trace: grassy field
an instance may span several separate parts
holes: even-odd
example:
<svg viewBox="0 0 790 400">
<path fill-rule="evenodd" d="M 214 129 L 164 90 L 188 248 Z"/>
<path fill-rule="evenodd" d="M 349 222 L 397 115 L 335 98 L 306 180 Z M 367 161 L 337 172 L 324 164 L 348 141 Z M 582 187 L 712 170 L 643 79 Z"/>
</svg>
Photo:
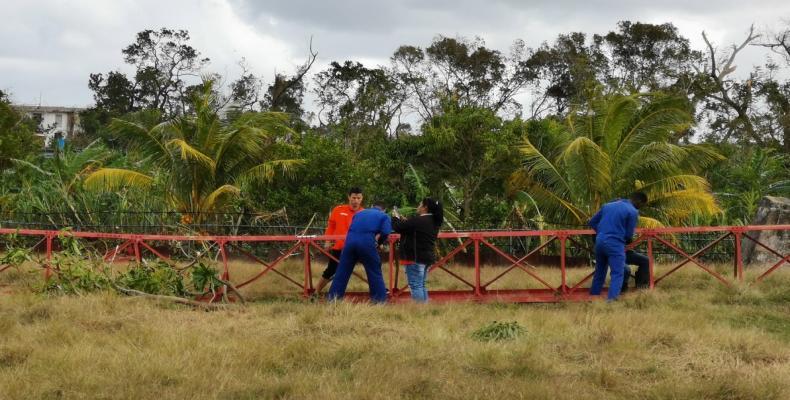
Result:
<svg viewBox="0 0 790 400">
<path fill-rule="evenodd" d="M 306 398 L 339 399 L 429 398 L 618 399 L 790 399 L 790 271 L 785 267 L 759 285 L 727 288 L 698 270 L 684 268 L 654 291 L 631 293 L 616 303 L 512 304 L 443 304 L 416 305 L 318 304 L 287 298 L 273 298 L 271 293 L 290 289 L 286 280 L 272 276 L 243 289 L 251 303 L 213 312 L 103 292 L 82 297 L 44 296 L 28 290 L 34 277 L 23 271 L 8 270 L 0 276 L 0 399 L 80 399 L 84 398 L 165 399 L 302 399 Z M 525 332 L 509 340 L 481 341 L 473 333 L 495 321 L 517 322 Z M 432 288 L 456 284 L 439 271 L 428 279 Z M 234 265 L 234 282 L 254 273 L 255 265 Z M 527 275 L 519 271 L 502 282 L 501 287 L 515 285 Z M 283 270 L 299 278 L 300 264 L 293 262 Z M 555 271 L 537 269 L 542 276 L 554 277 Z M 499 269 L 488 267 L 483 274 L 492 277 Z M 575 277 L 590 271 L 582 269 L 570 272 Z"/>
</svg>

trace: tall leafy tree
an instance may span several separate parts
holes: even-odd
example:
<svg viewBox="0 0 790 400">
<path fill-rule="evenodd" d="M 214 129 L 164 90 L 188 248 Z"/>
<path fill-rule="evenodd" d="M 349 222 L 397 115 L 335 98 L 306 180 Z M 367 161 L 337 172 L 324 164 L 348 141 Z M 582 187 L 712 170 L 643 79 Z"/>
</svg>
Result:
<svg viewBox="0 0 790 400">
<path fill-rule="evenodd" d="M 524 63 L 530 73 L 538 76 L 536 82 L 538 98 L 531 107 L 533 116 L 567 112 L 571 105 L 584 103 L 604 93 L 631 94 L 646 91 L 663 91 L 685 96 L 691 91 L 697 75 L 694 68 L 700 61 L 702 54 L 691 49 L 688 39 L 680 35 L 676 27 L 670 23 L 660 24 L 620 21 L 616 29 L 605 34 L 588 35 L 581 32 L 560 34 L 552 44 L 544 43 L 530 55 Z"/>
<path fill-rule="evenodd" d="M 425 49 L 416 46 L 406 45 L 399 47 L 391 58 L 394 74 L 409 93 L 409 104 L 425 121 L 441 111 L 441 103 L 444 98 L 452 97 L 462 106 L 489 108 L 495 112 L 506 111 L 517 111 L 521 105 L 513 99 L 535 77 L 523 63 L 528 52 L 523 41 L 518 40 L 514 42 L 508 55 L 487 47 L 480 37 L 472 40 L 439 36 Z"/>
<path fill-rule="evenodd" d="M 459 192 L 459 216 L 462 221 L 467 222 L 473 219 L 472 211 L 475 201 L 480 199 L 489 182 L 495 182 L 494 191 L 501 191 L 503 184 L 515 161 L 513 147 L 516 143 L 516 137 L 513 130 L 498 117 L 492 109 L 470 106 L 462 106 L 451 100 L 445 100 L 442 113 L 434 117 L 423 126 L 423 134 L 416 139 L 419 144 L 414 162 L 425 172 L 435 189 L 455 190 Z"/>
<path fill-rule="evenodd" d="M 765 146 L 765 139 L 760 133 L 751 109 L 754 102 L 754 90 L 753 83 L 756 75 L 753 71 L 747 80 L 737 79 L 733 74 L 737 67 L 735 62 L 737 54 L 759 37 L 752 26 L 747 36 L 739 45 L 732 45 L 729 51 L 719 51 L 703 31 L 702 35 L 707 47 L 707 61 L 703 70 L 699 70 L 700 79 L 697 83 L 696 94 L 703 104 L 703 116 L 709 123 L 710 130 L 707 135 L 712 139 L 726 142 L 731 141 L 750 142 Z"/>
<path fill-rule="evenodd" d="M 519 149 L 523 157 L 522 166 L 512 175 L 510 183 L 511 190 L 522 190 L 534 197 L 547 221 L 583 225 L 603 203 L 638 190 L 646 192 L 650 200 L 640 222 L 644 226 L 654 226 L 662 224 L 683 224 L 693 214 L 711 215 L 720 211 L 705 179 L 700 175 L 704 169 L 722 157 L 707 145 L 676 145 L 670 140 L 677 131 L 687 129 L 694 121 L 686 98 L 649 95 L 617 96 L 595 99 L 586 107 L 572 112 L 562 121 L 547 119 L 543 130 L 530 132 Z"/>
<path fill-rule="evenodd" d="M 104 128 L 114 118 L 144 109 L 158 110 L 163 119 L 185 113 L 191 102 L 191 97 L 198 88 L 189 82 L 200 81 L 201 70 L 210 60 L 201 56 L 199 51 L 189 44 L 190 37 L 188 31 L 162 28 L 157 31 L 148 29 L 137 33 L 135 41 L 122 50 L 125 62 L 134 67 L 135 71 L 132 77 L 118 71 L 90 74 L 88 86 L 93 93 L 95 105 L 81 113 L 81 124 L 86 136 L 91 138 L 108 136 Z"/>
<path fill-rule="evenodd" d="M 560 34 L 553 44 L 544 43 L 529 56 L 524 62 L 525 67 L 538 78 L 536 83 L 538 98 L 531 107 L 531 116 L 537 116 L 549 113 L 564 113 L 573 104 L 583 103 L 586 99 L 601 91 L 601 82 L 605 81 L 609 65 L 609 60 L 601 49 L 601 38 L 596 38 L 595 43 L 588 44 L 586 34 L 579 32 L 567 34 Z"/>
<path fill-rule="evenodd" d="M 346 147 L 356 152 L 361 150 L 373 140 L 380 140 L 397 128 L 397 117 L 401 111 L 405 97 L 405 93 L 397 80 L 385 68 L 368 68 L 357 62 L 347 61 L 341 64 L 336 62 L 331 63 L 329 68 L 317 74 L 315 92 L 318 97 L 318 104 L 320 108 L 318 112 L 319 123 L 327 130 L 339 136 L 343 141 Z"/>
<path fill-rule="evenodd" d="M 602 49 L 610 59 L 608 77 L 610 84 L 620 87 L 630 93 L 661 90 L 674 92 L 683 95 L 687 94 L 694 78 L 694 67 L 702 59 L 702 54 L 692 49 L 687 38 L 682 36 L 672 23 L 654 24 L 626 21 L 620 21 L 616 31 L 611 31 L 602 37 L 595 35 L 593 41 L 602 42 Z"/>
<path fill-rule="evenodd" d="M 289 113 L 292 124 L 300 131 L 307 127 L 303 120 L 305 112 L 302 105 L 306 87 L 305 78 L 315 62 L 318 53 L 313 50 L 311 41 L 308 56 L 304 63 L 298 66 L 294 74 L 290 75 L 275 72 L 274 80 L 267 87 L 265 93 L 261 92 L 264 86 L 263 79 L 250 72 L 244 59 L 238 63 L 242 70 L 241 76 L 230 84 L 230 99 L 234 108 L 240 111 L 247 111 L 264 110 Z"/>
<path fill-rule="evenodd" d="M 146 107 L 160 110 L 167 115 L 176 115 L 186 109 L 190 102 L 187 91 L 189 86 L 187 79 L 199 79 L 201 68 L 208 63 L 209 59 L 201 56 L 200 52 L 189 44 L 190 36 L 186 30 L 175 30 L 162 27 L 159 31 L 145 30 L 138 33 L 135 42 L 123 49 L 124 61 L 136 68 L 135 81 L 138 98 Z"/>
<path fill-rule="evenodd" d="M 143 108 L 150 108 L 158 110 L 167 116 L 177 115 L 183 112 L 190 104 L 189 94 L 190 80 L 199 80 L 202 69 L 210 60 L 201 56 L 200 52 L 189 44 L 190 37 L 188 31 L 162 28 L 158 30 L 145 30 L 137 33 L 135 41 L 122 50 L 125 62 L 135 68 L 134 76 L 130 78 L 120 72 L 115 71 L 104 74 L 98 73 L 90 75 L 89 88 L 93 91 L 97 109 L 116 116 Z"/>
</svg>

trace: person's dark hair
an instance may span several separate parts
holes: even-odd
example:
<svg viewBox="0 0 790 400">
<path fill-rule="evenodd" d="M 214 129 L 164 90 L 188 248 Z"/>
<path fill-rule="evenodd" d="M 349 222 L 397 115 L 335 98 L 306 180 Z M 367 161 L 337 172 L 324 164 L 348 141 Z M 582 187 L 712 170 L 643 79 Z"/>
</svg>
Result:
<svg viewBox="0 0 790 400">
<path fill-rule="evenodd" d="M 362 188 L 358 187 L 354 186 L 356 187 L 351 187 L 348 191 L 348 195 L 357 194 L 363 194 L 363 192 Z"/>
<path fill-rule="evenodd" d="M 630 200 L 637 208 L 646 205 L 648 201 L 648 197 L 647 196 L 644 192 L 639 191 L 631 194 L 629 198 Z"/>
<path fill-rule="evenodd" d="M 442 204 L 438 201 L 428 197 L 426 197 L 421 201 L 421 205 L 424 206 L 433 217 L 435 228 L 439 229 L 443 223 L 444 220 L 443 215 L 443 208 Z"/>
<path fill-rule="evenodd" d="M 373 208 L 374 207 L 377 207 L 383 210 L 387 209 L 386 208 L 386 204 L 382 201 L 378 201 L 378 200 L 372 203 Z"/>
</svg>

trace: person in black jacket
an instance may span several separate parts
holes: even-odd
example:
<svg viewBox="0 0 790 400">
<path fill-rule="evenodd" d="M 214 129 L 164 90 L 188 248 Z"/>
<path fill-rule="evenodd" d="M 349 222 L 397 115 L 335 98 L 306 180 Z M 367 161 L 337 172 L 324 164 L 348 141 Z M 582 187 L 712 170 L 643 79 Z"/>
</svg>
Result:
<svg viewBox="0 0 790 400">
<path fill-rule="evenodd" d="M 399 215 L 393 216 L 392 224 L 393 230 L 401 235 L 399 242 L 399 257 L 401 265 L 405 265 L 405 269 L 412 299 L 416 302 L 423 303 L 428 302 L 428 294 L 425 284 L 428 268 L 435 260 L 435 243 L 443 221 L 443 208 L 440 202 L 429 198 L 424 198 L 417 209 L 417 215 L 405 219 Z"/>
</svg>

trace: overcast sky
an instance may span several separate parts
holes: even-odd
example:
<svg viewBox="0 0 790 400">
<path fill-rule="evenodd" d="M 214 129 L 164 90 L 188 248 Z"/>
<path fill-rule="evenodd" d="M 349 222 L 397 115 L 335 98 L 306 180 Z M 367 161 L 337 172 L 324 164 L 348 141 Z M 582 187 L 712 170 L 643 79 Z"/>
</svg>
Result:
<svg viewBox="0 0 790 400">
<path fill-rule="evenodd" d="M 237 63 L 243 56 L 254 72 L 269 81 L 276 70 L 289 73 L 304 60 L 311 35 L 314 49 L 320 54 L 313 71 L 322 70 L 330 61 L 352 59 L 373 66 L 384 63 L 400 44 L 426 46 L 436 35 L 482 37 L 490 47 L 505 51 L 514 39 L 522 39 L 533 48 L 566 32 L 604 33 L 614 29 L 618 21 L 627 20 L 654 23 L 672 22 L 698 49 L 703 45 L 700 33 L 704 29 L 715 43 L 724 45 L 743 40 L 750 24 L 754 23 L 758 29 L 774 29 L 790 19 L 790 1 L 786 0 L 644 0 L 622 1 L 590 0 L 581 1 L 455 0 L 314 0 L 0 0 L 0 89 L 10 92 L 16 103 L 72 106 L 87 106 L 93 102 L 87 83 L 89 74 L 118 69 L 128 71 L 122 62 L 121 49 L 131 43 L 138 31 L 163 27 L 187 29 L 192 37 L 192 45 L 212 60 L 207 70 L 234 78 L 240 72 Z M 765 52 L 758 48 L 749 48 L 740 59 L 740 71 L 747 71 L 753 63 L 762 64 Z"/>
</svg>

